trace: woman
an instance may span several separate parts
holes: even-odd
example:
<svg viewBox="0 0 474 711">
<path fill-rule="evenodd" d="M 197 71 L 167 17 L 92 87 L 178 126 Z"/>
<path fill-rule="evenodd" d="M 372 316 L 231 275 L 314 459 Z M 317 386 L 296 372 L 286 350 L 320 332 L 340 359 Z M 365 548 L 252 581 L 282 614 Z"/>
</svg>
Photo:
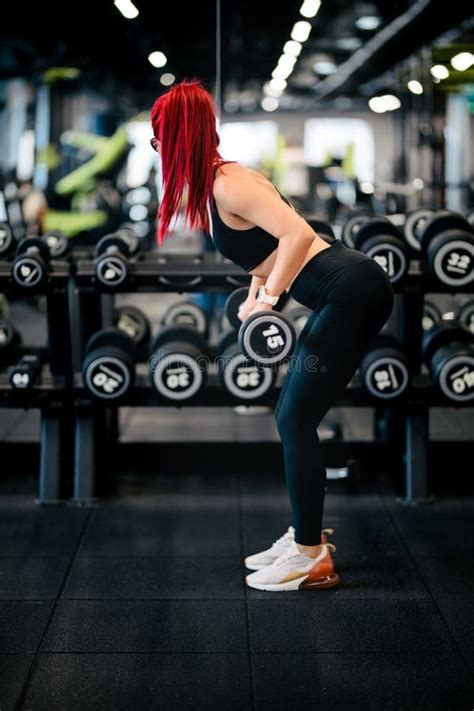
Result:
<svg viewBox="0 0 474 711">
<path fill-rule="evenodd" d="M 156 100 L 151 113 L 153 131 L 152 146 L 162 155 L 163 197 L 158 216 L 158 239 L 161 243 L 180 204 L 184 189 L 188 189 L 186 216 L 190 224 L 211 233 L 217 249 L 252 275 L 249 294 L 239 313 L 242 321 L 255 312 L 271 311 L 285 289 L 297 301 L 311 309 L 312 313 L 299 337 L 280 395 L 275 415 L 283 447 L 286 479 L 292 509 L 293 525 L 270 549 L 246 558 L 246 565 L 255 571 L 246 577 L 247 585 L 258 589 L 276 591 L 329 588 L 338 584 L 339 576 L 335 573 L 331 553 L 335 548 L 326 541 L 326 533 L 321 530 L 326 484 L 326 475 L 317 433 L 318 425 L 350 380 L 369 344 L 385 323 L 393 307 L 393 292 L 389 281 L 382 268 L 364 254 L 347 248 L 339 242 L 330 245 L 320 238 L 264 176 L 238 163 L 224 161 L 217 150 L 216 116 L 212 98 L 197 79 L 180 83 Z"/>
</svg>

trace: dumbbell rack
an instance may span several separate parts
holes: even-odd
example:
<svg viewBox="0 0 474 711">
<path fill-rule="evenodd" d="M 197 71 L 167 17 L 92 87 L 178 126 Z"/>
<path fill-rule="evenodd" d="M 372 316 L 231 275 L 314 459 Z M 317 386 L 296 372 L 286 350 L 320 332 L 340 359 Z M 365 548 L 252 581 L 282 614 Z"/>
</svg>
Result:
<svg viewBox="0 0 474 711">
<path fill-rule="evenodd" d="M 55 261 L 50 263 L 47 278 L 43 285 L 33 290 L 23 289 L 13 281 L 11 274 L 11 264 L 0 260 L 0 292 L 12 298 L 33 294 L 46 295 L 48 342 L 46 352 L 47 365 L 43 365 L 36 383 L 30 388 L 23 390 L 12 387 L 6 374 L 0 374 L 0 407 L 37 408 L 41 411 L 40 440 L 40 454 L 38 504 L 56 503 L 62 498 L 61 485 L 70 471 L 72 455 L 73 410 L 69 392 L 72 380 L 69 308 L 70 264 L 65 261 Z M 19 356 L 40 351 L 20 345 L 17 350 Z"/>
<path fill-rule="evenodd" d="M 431 384 L 429 378 L 421 373 L 422 358 L 421 353 L 423 300 L 426 293 L 452 293 L 452 289 L 428 274 L 420 273 L 419 262 L 414 260 L 407 275 L 394 285 L 394 291 L 402 295 L 402 340 L 410 358 L 413 382 L 406 394 L 398 400 L 389 401 L 388 406 L 396 411 L 405 421 L 405 501 L 410 503 L 428 500 L 427 452 L 429 407 L 458 407 L 462 405 L 450 401 Z M 92 500 L 94 488 L 94 464 L 96 456 L 94 433 L 94 420 L 98 409 L 107 409 L 107 405 L 92 401 L 83 384 L 79 365 L 82 359 L 86 342 L 93 332 L 110 324 L 112 293 L 102 289 L 96 280 L 93 260 L 79 260 L 74 275 L 74 293 L 77 297 L 77 331 L 80 335 L 74 360 L 73 396 L 76 404 L 76 452 L 74 474 L 74 498 L 77 502 Z M 137 293 L 221 291 L 230 290 L 249 283 L 250 279 L 240 268 L 214 254 L 187 255 L 151 256 L 139 261 L 129 262 L 129 278 L 116 293 Z M 177 407 L 176 403 L 161 401 L 151 387 L 145 374 L 137 373 L 134 389 L 119 406 Z M 337 406 L 376 407 L 384 404 L 369 395 L 356 375 L 344 394 L 337 402 Z M 228 406 L 236 404 L 211 376 L 205 390 L 189 402 L 185 406 Z M 278 391 L 266 398 L 266 404 L 274 405 Z M 462 292 L 472 293 L 473 287 Z"/>
</svg>

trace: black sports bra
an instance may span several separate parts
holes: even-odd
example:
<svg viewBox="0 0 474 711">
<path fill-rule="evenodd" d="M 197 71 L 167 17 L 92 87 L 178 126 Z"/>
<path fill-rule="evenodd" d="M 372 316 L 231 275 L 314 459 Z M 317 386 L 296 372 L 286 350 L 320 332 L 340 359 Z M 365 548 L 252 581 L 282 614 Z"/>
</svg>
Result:
<svg viewBox="0 0 474 711">
<path fill-rule="evenodd" d="M 263 262 L 278 246 L 278 239 L 258 226 L 242 230 L 231 228 L 223 222 L 218 213 L 214 199 L 211 198 L 211 212 L 213 233 L 212 237 L 215 247 L 222 255 L 241 267 L 246 271 L 250 271 Z M 283 200 L 291 206 L 290 202 L 276 188 Z"/>
</svg>

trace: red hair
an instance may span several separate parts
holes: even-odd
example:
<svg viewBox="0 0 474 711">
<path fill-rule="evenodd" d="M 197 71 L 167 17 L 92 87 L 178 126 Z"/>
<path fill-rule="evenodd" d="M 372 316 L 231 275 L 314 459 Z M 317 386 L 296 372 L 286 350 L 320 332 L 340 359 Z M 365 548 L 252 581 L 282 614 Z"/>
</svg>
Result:
<svg viewBox="0 0 474 711">
<path fill-rule="evenodd" d="M 199 228 L 209 231 L 209 222 L 206 207 L 207 201 L 211 198 L 215 167 L 223 161 L 217 149 L 219 139 L 216 129 L 216 114 L 213 99 L 209 92 L 205 90 L 198 79 L 183 80 L 157 99 L 154 104 L 151 113 L 151 121 L 155 138 L 160 141 L 160 147 L 162 170 L 163 194 L 162 201 L 157 214 L 157 243 L 162 244 L 173 217 L 180 209 L 185 187 L 188 186 L 188 196 L 184 218 L 191 228 Z"/>
</svg>

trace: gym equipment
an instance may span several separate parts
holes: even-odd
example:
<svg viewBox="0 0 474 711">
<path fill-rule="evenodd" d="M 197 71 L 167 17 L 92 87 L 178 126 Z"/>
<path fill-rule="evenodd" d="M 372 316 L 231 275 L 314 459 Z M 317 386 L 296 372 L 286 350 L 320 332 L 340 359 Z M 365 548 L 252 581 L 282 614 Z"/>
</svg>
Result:
<svg viewBox="0 0 474 711">
<path fill-rule="evenodd" d="M 0 256 L 3 260 L 12 250 L 15 242 L 13 234 L 11 229 L 7 222 L 0 222 Z"/>
<path fill-rule="evenodd" d="M 151 382 L 157 393 L 166 400 L 178 403 L 188 401 L 198 394 L 206 384 L 207 375 L 206 340 L 195 330 L 188 327 L 170 325 L 160 329 L 153 340 L 150 350 L 151 354 L 149 362 Z"/>
<path fill-rule="evenodd" d="M 6 364 L 9 360 L 14 352 L 16 347 L 21 344 L 21 337 L 11 321 L 7 319 L 0 319 L 0 364 Z"/>
<path fill-rule="evenodd" d="M 414 210 L 407 214 L 404 226 L 404 232 L 406 241 L 415 251 L 419 252 L 421 248 L 420 241 L 421 235 L 427 220 L 431 218 L 435 211 L 429 208 L 420 208 L 415 210 Z"/>
<path fill-rule="evenodd" d="M 231 328 L 222 335 L 219 341 L 217 363 L 222 384 L 231 396 L 240 401 L 253 402 L 269 394 L 275 385 L 277 374 L 276 369 L 265 368 L 250 360 L 241 351 L 235 329 Z"/>
<path fill-rule="evenodd" d="M 330 244 L 332 244 L 336 239 L 334 232 L 330 224 L 324 221 L 317 218 L 310 217 L 306 217 L 305 220 L 320 237 Z"/>
<path fill-rule="evenodd" d="M 140 240 L 138 236 L 131 226 L 127 225 L 123 225 L 114 233 L 121 237 L 127 244 L 130 256 L 133 256 L 139 251 L 140 247 Z"/>
<path fill-rule="evenodd" d="M 425 300 L 424 303 L 423 308 L 422 327 L 423 331 L 427 331 L 431 329 L 434 325 L 442 320 L 442 315 L 437 306 L 429 301 Z"/>
<path fill-rule="evenodd" d="M 456 319 L 462 326 L 466 328 L 474 335 L 474 300 L 470 300 L 460 307 L 456 315 Z"/>
<path fill-rule="evenodd" d="M 352 217 L 346 222 L 343 228 L 341 235 L 341 240 L 347 247 L 354 248 L 354 239 L 360 228 L 366 221 L 373 217 L 369 214 L 360 214 Z"/>
<path fill-rule="evenodd" d="M 273 311 L 263 311 L 252 315 L 243 322 L 239 329 L 238 340 L 242 352 L 250 359 L 260 365 L 267 366 L 277 365 L 286 359 L 293 351 L 296 339 L 295 329 L 291 321 L 282 315 Z"/>
<path fill-rule="evenodd" d="M 124 305 L 115 309 L 113 318 L 115 327 L 129 337 L 138 348 L 147 345 L 150 339 L 150 325 L 148 320 L 141 310 L 131 305 Z"/>
<path fill-rule="evenodd" d="M 102 285 L 112 290 L 121 286 L 127 279 L 129 275 L 129 267 L 128 260 L 131 255 L 129 244 L 123 232 L 115 233 L 102 237 L 97 244 L 95 250 L 96 257 L 95 264 L 95 275 L 98 282 Z"/>
<path fill-rule="evenodd" d="M 9 381 L 12 388 L 19 389 L 27 389 L 34 386 L 41 371 L 41 359 L 39 355 L 35 354 L 28 354 L 21 357 L 20 361 L 9 370 Z"/>
<path fill-rule="evenodd" d="M 384 218 L 368 218 L 359 228 L 353 239 L 355 249 L 363 252 L 376 261 L 384 270 L 392 283 L 398 282 L 407 273 L 409 264 L 408 251 L 399 228 Z"/>
<path fill-rule="evenodd" d="M 136 347 L 132 339 L 117 328 L 110 327 L 98 331 L 92 335 L 87 344 L 82 369 L 84 384 L 91 395 L 95 398 L 106 401 L 116 401 L 122 398 L 129 392 L 133 385 L 135 376 Z"/>
<path fill-rule="evenodd" d="M 298 337 L 303 329 L 311 313 L 311 310 L 303 306 L 296 306 L 285 312 L 285 315 L 292 323 L 296 333 Z"/>
<path fill-rule="evenodd" d="M 43 235 L 42 238 L 47 245 L 52 259 L 59 259 L 66 255 L 69 249 L 69 242 L 63 233 L 58 230 L 50 230 Z"/>
<path fill-rule="evenodd" d="M 375 340 L 367 354 L 363 358 L 359 370 L 362 381 L 368 392 L 378 399 L 388 400 L 400 397 L 408 388 L 410 381 L 410 370 L 408 360 L 398 339 L 390 335 L 380 335 Z"/>
<path fill-rule="evenodd" d="M 12 264 L 11 273 L 14 282 L 19 286 L 25 289 L 33 289 L 40 286 L 45 280 L 48 272 L 48 265 L 50 258 L 50 252 L 48 246 L 41 238 L 33 237 L 26 237 L 18 245 L 16 252 L 16 256 Z"/>
<path fill-rule="evenodd" d="M 463 403 L 474 400 L 474 337 L 468 330 L 458 325 L 436 324 L 431 330 L 423 334 L 422 346 L 424 359 L 430 371 L 432 380 L 445 396 L 452 401 Z"/>
<path fill-rule="evenodd" d="M 207 339 L 209 325 L 208 318 L 205 312 L 198 305 L 191 301 L 178 301 L 171 305 L 166 311 L 161 322 L 163 326 L 175 325 L 180 326 L 189 327 L 195 330 Z"/>
<path fill-rule="evenodd" d="M 426 221 L 420 236 L 420 246 L 426 256 L 428 269 L 433 274 L 444 284 L 457 288 L 461 288 L 473 282 L 474 238 L 473 228 L 465 218 L 454 212 L 444 210 L 436 213 Z"/>
<path fill-rule="evenodd" d="M 474 229 L 474 209 L 472 209 L 466 214 L 466 218 L 467 220 Z"/>
<path fill-rule="evenodd" d="M 230 326 L 237 330 L 241 327 L 242 323 L 238 316 L 239 307 L 244 302 L 248 295 L 249 287 L 244 286 L 236 289 L 228 296 L 224 306 L 224 312 Z M 283 292 L 280 296 L 279 300 L 273 310 L 277 312 L 281 311 L 286 304 L 289 298 L 289 294 L 287 292 Z"/>
</svg>

